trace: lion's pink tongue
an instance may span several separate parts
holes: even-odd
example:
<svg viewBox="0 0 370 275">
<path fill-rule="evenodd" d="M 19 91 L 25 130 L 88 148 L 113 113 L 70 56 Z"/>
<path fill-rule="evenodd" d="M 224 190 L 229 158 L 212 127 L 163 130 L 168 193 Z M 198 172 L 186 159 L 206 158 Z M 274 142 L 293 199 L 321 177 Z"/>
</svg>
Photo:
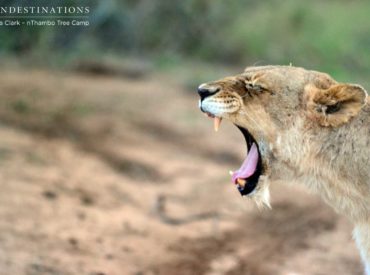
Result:
<svg viewBox="0 0 370 275">
<path fill-rule="evenodd" d="M 253 143 L 248 153 L 246 158 L 241 166 L 238 171 L 233 172 L 232 179 L 233 183 L 236 183 L 237 179 L 241 178 L 245 179 L 251 176 L 255 172 L 257 165 L 259 156 L 258 155 L 258 151 L 257 147 L 255 143 Z"/>
</svg>

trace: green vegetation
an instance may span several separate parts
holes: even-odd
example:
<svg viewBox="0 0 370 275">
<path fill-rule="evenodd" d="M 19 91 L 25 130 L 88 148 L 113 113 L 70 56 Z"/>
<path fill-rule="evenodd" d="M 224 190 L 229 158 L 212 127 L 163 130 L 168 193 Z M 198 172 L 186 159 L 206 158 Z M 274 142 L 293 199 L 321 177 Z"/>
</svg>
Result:
<svg viewBox="0 0 370 275">
<path fill-rule="evenodd" d="M 141 0 L 88 0 L 84 1 L 65 1 L 70 5 L 86 5 L 91 7 L 90 27 L 29 27 L 23 26 L 18 29 L 2 27 L 0 35 L 0 52 L 4 55 L 11 54 L 23 57 L 32 58 L 32 62 L 45 61 L 44 55 L 53 56 L 53 60 L 48 57 L 47 62 L 68 62 L 77 58 L 89 58 L 107 53 L 123 57 L 136 56 L 154 61 L 159 68 L 166 69 L 175 67 L 180 64 L 191 64 L 193 60 L 211 63 L 238 66 L 273 63 L 290 64 L 326 71 L 343 81 L 366 81 L 369 86 L 370 58 L 370 26 L 369 21 L 370 1 L 314 0 L 310 1 L 244 0 L 225 1 L 221 0 L 185 0 L 163 1 Z M 2 5 L 26 4 L 26 1 L 3 1 Z M 52 5 L 50 1 L 39 0 L 37 5 Z"/>
</svg>

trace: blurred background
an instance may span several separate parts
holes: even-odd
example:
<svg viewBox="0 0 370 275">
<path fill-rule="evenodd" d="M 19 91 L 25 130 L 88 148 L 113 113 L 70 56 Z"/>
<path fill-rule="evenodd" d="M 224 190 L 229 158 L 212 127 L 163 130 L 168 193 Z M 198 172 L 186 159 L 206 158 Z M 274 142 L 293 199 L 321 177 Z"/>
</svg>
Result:
<svg viewBox="0 0 370 275">
<path fill-rule="evenodd" d="M 360 258 L 351 237 L 351 226 L 347 220 L 338 216 L 315 196 L 310 195 L 302 187 L 276 184 L 271 188 L 273 210 L 259 210 L 247 199 L 241 197 L 230 181 L 228 171 L 239 168 L 245 154 L 244 139 L 232 124 L 225 122 L 217 134 L 212 131 L 212 123 L 198 111 L 196 88 L 200 83 L 242 72 L 246 66 L 271 64 L 292 65 L 327 72 L 340 82 L 358 83 L 370 90 L 370 2 L 357 0 L 267 1 L 180 0 L 168 1 L 138 0 L 29 1 L 1 0 L 0 7 L 40 6 L 90 7 L 87 17 L 88 26 L 0 26 L 0 186 L 0 274 L 53 275 L 86 274 L 90 275 L 223 274 L 279 275 L 316 274 L 363 274 Z M 0 14 L 0 21 L 10 20 L 7 14 Z M 58 20 L 51 16 L 42 20 Z"/>
</svg>

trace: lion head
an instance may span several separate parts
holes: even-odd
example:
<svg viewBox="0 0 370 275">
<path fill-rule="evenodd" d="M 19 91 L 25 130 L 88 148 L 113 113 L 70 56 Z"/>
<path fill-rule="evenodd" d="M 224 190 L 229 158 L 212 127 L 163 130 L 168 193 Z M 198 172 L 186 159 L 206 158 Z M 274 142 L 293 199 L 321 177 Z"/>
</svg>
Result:
<svg viewBox="0 0 370 275">
<path fill-rule="evenodd" d="M 290 180 L 299 178 L 301 174 L 307 174 L 310 169 L 316 169 L 310 162 L 315 161 L 319 164 L 325 166 L 326 161 L 330 162 L 337 147 L 332 147 L 329 140 L 334 135 L 338 135 L 339 131 L 357 117 L 367 102 L 367 93 L 361 86 L 350 84 L 341 84 L 332 79 L 329 75 L 323 73 L 290 66 L 264 66 L 262 67 L 249 67 L 243 73 L 200 85 L 198 91 L 200 97 L 199 106 L 201 110 L 214 120 L 217 130 L 222 119 L 228 119 L 240 129 L 246 141 L 248 153 L 241 167 L 236 172 L 231 172 L 232 182 L 235 183 L 241 194 L 253 197 L 258 202 L 262 202 L 269 205 L 269 180 L 274 179 Z M 318 159 L 318 153 L 326 150 L 328 154 Z"/>
</svg>

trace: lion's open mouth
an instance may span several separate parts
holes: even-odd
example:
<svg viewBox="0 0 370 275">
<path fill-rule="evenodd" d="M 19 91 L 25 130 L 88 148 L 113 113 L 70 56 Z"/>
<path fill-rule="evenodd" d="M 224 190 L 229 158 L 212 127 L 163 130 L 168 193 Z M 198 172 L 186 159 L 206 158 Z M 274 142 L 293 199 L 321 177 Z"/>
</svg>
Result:
<svg viewBox="0 0 370 275">
<path fill-rule="evenodd" d="M 255 139 L 250 133 L 247 129 L 237 126 L 242 133 L 245 139 L 247 146 L 247 153 L 246 157 L 241 166 L 237 171 L 230 171 L 230 175 L 232 176 L 232 181 L 237 187 L 241 195 L 247 195 L 253 192 L 256 187 L 258 183 L 259 178 L 262 173 L 262 159 L 261 154 L 259 150 L 258 144 Z M 212 118 L 214 121 L 214 127 L 215 131 L 218 131 L 222 118 L 218 117 L 206 112 L 207 116 Z"/>
<path fill-rule="evenodd" d="M 262 158 L 258 146 L 258 144 L 254 138 L 247 129 L 237 126 L 242 133 L 245 139 L 247 146 L 248 151 L 246 157 L 241 166 L 238 170 L 232 173 L 232 181 L 236 184 L 241 195 L 247 195 L 254 191 L 258 183 L 259 178 L 262 173 Z"/>
</svg>

